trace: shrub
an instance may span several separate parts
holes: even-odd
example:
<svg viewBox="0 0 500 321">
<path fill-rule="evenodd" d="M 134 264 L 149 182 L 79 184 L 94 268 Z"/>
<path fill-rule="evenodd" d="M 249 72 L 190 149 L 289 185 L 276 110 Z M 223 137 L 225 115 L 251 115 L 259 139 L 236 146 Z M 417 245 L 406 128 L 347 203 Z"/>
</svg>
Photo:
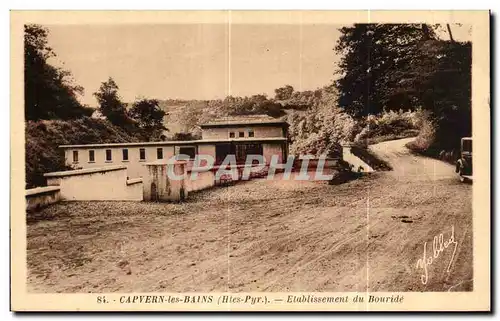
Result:
<svg viewBox="0 0 500 321">
<path fill-rule="evenodd" d="M 429 113 L 420 111 L 418 116 L 420 123 L 420 130 L 418 135 L 415 140 L 407 144 L 406 147 L 412 151 L 417 153 L 426 154 L 434 154 L 432 146 L 434 145 L 436 138 L 436 123 L 432 119 Z"/>
<path fill-rule="evenodd" d="M 361 121 L 364 127 L 354 138 L 354 142 L 363 142 L 366 144 L 379 142 L 384 140 L 388 140 L 409 137 L 416 136 L 420 123 L 418 112 L 404 111 L 400 110 L 399 112 L 391 111 L 386 111 L 377 116 L 373 115 L 368 115 L 365 119 Z"/>
<path fill-rule="evenodd" d="M 171 140 L 176 141 L 185 141 L 196 140 L 201 139 L 201 136 L 193 134 L 194 133 L 177 132 L 179 133 L 175 133 L 172 137 Z"/>
<path fill-rule="evenodd" d="M 324 91 L 318 103 L 305 112 L 293 111 L 289 113 L 286 119 L 290 125 L 289 130 L 289 134 L 292 142 L 291 147 L 291 154 L 310 154 L 316 156 L 325 155 L 329 157 L 333 157 L 340 156 L 341 150 L 341 142 L 352 142 L 356 135 L 361 129 L 359 122 L 336 106 L 335 98 L 334 94 Z"/>
</svg>

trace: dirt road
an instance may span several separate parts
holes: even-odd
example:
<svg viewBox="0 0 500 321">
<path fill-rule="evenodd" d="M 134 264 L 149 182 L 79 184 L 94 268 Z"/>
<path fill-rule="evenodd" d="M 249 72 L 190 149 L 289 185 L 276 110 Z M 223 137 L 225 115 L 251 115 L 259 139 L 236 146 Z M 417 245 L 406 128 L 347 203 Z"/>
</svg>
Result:
<svg viewBox="0 0 500 321">
<path fill-rule="evenodd" d="M 43 210 L 44 220 L 28 223 L 28 289 L 37 292 L 140 292 L 229 291 L 457 291 L 472 290 L 472 231 L 471 186 L 459 182 L 450 165 L 434 160 L 410 154 L 404 146 L 408 139 L 372 145 L 372 150 L 390 162 L 395 170 L 391 172 L 378 172 L 340 186 L 330 186 L 326 182 L 253 180 L 225 188 L 217 188 L 190 195 L 190 200 L 182 204 L 163 204 L 123 202 L 76 202 L 60 203 Z M 433 251 L 433 238 L 441 234 L 447 245 Z M 424 267 L 417 262 L 424 257 L 424 243 L 428 264 Z"/>
<path fill-rule="evenodd" d="M 407 138 L 403 139 L 383 142 L 369 147 L 371 151 L 391 164 L 394 170 L 388 173 L 396 178 L 407 180 L 430 181 L 430 182 L 443 179 L 451 179 L 456 180 L 457 176 L 452 165 L 445 162 L 430 158 L 419 156 L 412 153 L 404 146 L 415 138 Z"/>
</svg>

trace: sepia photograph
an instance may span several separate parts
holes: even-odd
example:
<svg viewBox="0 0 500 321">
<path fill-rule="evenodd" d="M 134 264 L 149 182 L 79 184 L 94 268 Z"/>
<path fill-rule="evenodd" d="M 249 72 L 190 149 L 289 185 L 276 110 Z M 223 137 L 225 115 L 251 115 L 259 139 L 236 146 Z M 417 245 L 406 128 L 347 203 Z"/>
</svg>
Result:
<svg viewBox="0 0 500 321">
<path fill-rule="evenodd" d="M 301 310 L 300 305 L 330 304 L 354 304 L 353 310 L 366 310 L 366 304 L 405 305 L 404 293 L 450 295 L 484 293 L 482 307 L 489 307 L 489 280 L 478 287 L 478 275 L 489 276 L 489 256 L 478 256 L 476 237 L 487 237 L 482 253 L 489 253 L 489 230 L 479 230 L 477 225 L 489 227 L 489 206 L 477 211 L 474 188 L 489 201 L 489 124 L 478 137 L 476 117 L 490 124 L 489 87 L 483 87 L 482 96 L 474 96 L 473 81 L 489 82 L 489 62 L 478 77 L 473 77 L 477 34 L 474 20 L 428 19 L 407 22 L 346 19 L 309 19 L 306 12 L 279 19 L 247 19 L 251 12 L 225 12 L 199 14 L 223 19 L 185 18 L 134 21 L 72 20 L 24 19 L 18 14 L 16 38 L 19 64 L 19 102 L 24 108 L 19 117 L 16 148 L 21 149 L 17 172 L 24 208 L 10 214 L 24 227 L 18 234 L 25 253 L 17 261 L 23 268 L 23 290 L 27 295 L 90 294 L 90 302 L 116 309 L 130 308 L 134 304 L 150 304 L 169 311 L 169 303 L 205 306 L 198 309 L 228 309 L 227 304 L 241 304 L 243 308 Z M 488 11 L 477 17 L 489 33 Z M 477 271 L 477 263 L 485 267 L 488 275 Z"/>
</svg>

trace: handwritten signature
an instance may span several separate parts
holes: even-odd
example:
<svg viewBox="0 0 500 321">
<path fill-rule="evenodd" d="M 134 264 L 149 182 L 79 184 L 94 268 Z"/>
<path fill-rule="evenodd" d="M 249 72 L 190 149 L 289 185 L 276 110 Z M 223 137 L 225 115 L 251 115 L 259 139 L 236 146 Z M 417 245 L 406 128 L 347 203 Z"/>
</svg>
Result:
<svg viewBox="0 0 500 321">
<path fill-rule="evenodd" d="M 427 242 L 424 243 L 423 257 L 418 260 L 416 265 L 417 269 L 420 268 L 424 270 L 421 276 L 421 281 L 423 285 L 427 284 L 428 280 L 428 267 L 440 256 L 443 251 L 452 245 L 454 245 L 453 252 L 446 271 L 449 273 L 451 270 L 451 266 L 455 257 L 455 253 L 457 249 L 458 243 L 455 239 L 454 230 L 454 225 L 451 228 L 451 234 L 449 239 L 445 240 L 443 233 L 439 234 L 433 238 L 432 247 L 432 255 L 428 256 L 427 251 Z"/>
</svg>

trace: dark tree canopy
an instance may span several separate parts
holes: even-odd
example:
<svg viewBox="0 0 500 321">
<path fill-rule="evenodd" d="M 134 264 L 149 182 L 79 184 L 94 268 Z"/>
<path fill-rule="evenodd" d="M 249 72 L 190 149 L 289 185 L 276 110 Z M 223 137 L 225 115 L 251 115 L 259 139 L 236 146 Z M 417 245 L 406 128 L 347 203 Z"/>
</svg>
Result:
<svg viewBox="0 0 500 321">
<path fill-rule="evenodd" d="M 471 43 L 462 43 L 451 41 L 433 41 L 422 47 L 419 57 L 414 64 L 418 69 L 412 77 L 408 77 L 408 85 L 415 89 L 414 95 L 419 98 L 422 108 L 432 113 L 436 126 L 436 137 L 438 138 L 434 147 L 438 150 L 459 147 L 459 137 L 471 136 L 472 132 L 471 123 L 471 75 L 472 53 Z"/>
<path fill-rule="evenodd" d="M 132 119 L 135 120 L 136 124 L 141 130 L 147 141 L 159 138 L 165 129 L 163 120 L 166 114 L 159 106 L 159 101 L 155 99 L 140 99 L 134 103 L 132 107 L 129 111 L 129 114 Z"/>
<path fill-rule="evenodd" d="M 268 99 L 266 95 L 260 94 L 249 96 L 241 97 L 228 96 L 223 100 L 215 101 L 215 106 L 213 107 L 217 109 L 221 115 L 245 115 L 266 114 L 273 117 L 283 116 L 282 105 L 272 99 Z"/>
<path fill-rule="evenodd" d="M 120 127 L 126 129 L 131 129 L 133 126 L 133 121 L 128 116 L 126 110 L 126 104 L 122 102 L 118 94 L 118 90 L 119 88 L 115 81 L 110 77 L 107 81 L 101 83 L 98 91 L 93 94 L 96 98 L 98 102 L 99 106 L 98 108 L 102 115 L 106 117 L 112 124 Z"/>
<path fill-rule="evenodd" d="M 275 99 L 278 100 L 286 100 L 291 98 L 294 92 L 294 88 L 290 85 L 284 85 L 286 86 L 275 89 Z"/>
<path fill-rule="evenodd" d="M 82 105 L 77 98 L 77 94 L 83 94 L 83 88 L 73 84 L 70 72 L 53 66 L 48 63 L 48 59 L 56 56 L 51 47 L 49 47 L 47 38 L 48 34 L 48 30 L 38 25 L 24 25 L 24 86 L 25 108 L 25 117 L 27 120 L 50 119 L 72 119 L 84 116 L 90 116 L 94 110 Z"/>
<path fill-rule="evenodd" d="M 172 140 L 177 141 L 188 141 L 201 139 L 201 137 L 193 134 L 192 133 L 178 132 L 180 133 L 176 133 L 172 136 Z"/>
<path fill-rule="evenodd" d="M 335 48 L 335 52 L 342 55 L 339 65 L 339 77 L 335 84 L 339 91 L 338 103 L 344 110 L 356 117 L 372 114 L 378 114 L 384 110 L 415 110 L 419 108 L 429 111 L 436 123 L 437 144 L 439 148 L 455 147 L 458 141 L 457 137 L 470 135 L 471 111 L 471 44 L 467 42 L 463 43 L 454 41 L 450 34 L 450 41 L 438 39 L 434 30 L 441 27 L 418 24 L 357 24 L 353 26 L 342 28 L 340 37 Z"/>
<path fill-rule="evenodd" d="M 345 108 L 351 115 L 361 115 L 376 114 L 385 109 L 406 109 L 414 107 L 416 102 L 410 97 L 399 92 L 390 91 L 398 84 L 399 80 L 395 75 L 400 70 L 407 69 L 415 58 L 416 49 L 425 41 L 436 37 L 431 28 L 417 24 L 357 24 L 351 27 L 345 27 L 341 29 L 341 36 L 334 50 L 342 56 L 339 66 L 340 77 L 336 82 L 339 92 L 339 105 Z"/>
</svg>

